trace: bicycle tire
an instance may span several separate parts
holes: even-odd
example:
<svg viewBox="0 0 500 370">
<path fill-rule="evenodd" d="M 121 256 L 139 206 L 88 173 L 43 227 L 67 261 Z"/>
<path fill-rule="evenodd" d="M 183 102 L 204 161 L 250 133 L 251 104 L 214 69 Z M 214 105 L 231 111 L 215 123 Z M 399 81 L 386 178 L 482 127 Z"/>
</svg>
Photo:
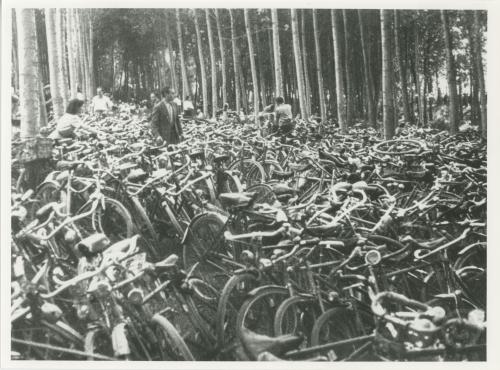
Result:
<svg viewBox="0 0 500 370">
<path fill-rule="evenodd" d="M 135 232 L 134 223 L 133 225 L 132 217 L 129 212 L 122 203 L 112 198 L 104 197 L 104 212 L 111 207 L 116 211 L 124 222 L 125 230 L 126 230 L 125 234 L 121 238 L 115 241 L 123 240 L 125 238 L 129 238 L 133 236 Z M 102 217 L 99 211 L 102 207 L 99 205 L 96 211 L 92 215 L 92 223 L 95 230 L 104 233 L 104 229 L 102 227 Z M 113 241 L 113 237 L 109 239 Z M 109 237 L 109 236 L 106 232 L 105 234 Z"/>
<path fill-rule="evenodd" d="M 243 161 L 237 160 L 230 164 L 228 168 L 230 170 L 238 170 L 241 174 L 241 181 L 245 183 L 247 188 L 255 184 L 263 183 L 266 178 L 266 173 L 264 168 L 261 164 L 256 161 L 252 159 L 243 159 Z M 242 163 L 244 168 L 240 168 Z"/>
<path fill-rule="evenodd" d="M 240 273 L 242 274 L 233 275 L 226 283 L 223 289 L 218 303 L 216 320 L 216 324 L 217 344 L 218 348 L 224 348 L 225 330 L 225 323 L 226 315 L 228 311 L 228 305 L 232 305 L 230 298 L 231 294 L 237 286 L 246 280 L 250 281 L 254 280 L 254 281 L 258 280 L 255 274 L 249 273 Z M 234 307 L 235 311 L 239 309 L 239 307 Z"/>
<path fill-rule="evenodd" d="M 164 345 L 160 345 L 160 349 L 162 350 L 162 361 L 172 360 L 177 361 L 195 361 L 195 358 L 187 345 L 180 334 L 174 326 L 169 320 L 159 314 L 155 314 L 151 320 L 152 325 L 157 327 L 160 332 L 155 334 L 158 337 L 160 333 L 163 338 L 156 338 L 160 340 L 165 339 L 169 347 L 167 350 Z M 172 359 L 164 357 L 164 352 L 171 353 L 172 348 L 176 353 L 177 357 Z"/>
<path fill-rule="evenodd" d="M 139 231 L 141 235 L 147 244 L 148 252 L 152 253 L 153 260 L 158 260 L 162 256 L 159 250 L 159 241 L 158 236 L 148 216 L 146 211 L 138 199 L 134 197 L 131 198 L 135 211 L 133 217 L 135 217 L 135 223 L 136 231 Z M 144 229 L 138 225 L 142 224 L 146 228 Z"/>
<path fill-rule="evenodd" d="M 87 361 L 94 361 L 97 359 L 90 355 L 95 354 L 101 354 L 109 357 L 113 357 L 114 355 L 111 336 L 108 334 L 104 328 L 99 328 L 97 329 L 93 329 L 86 333 L 85 338 L 84 348 L 85 352 L 91 354 L 87 357 Z M 99 336 L 105 340 L 104 346 L 102 342 L 98 342 Z M 101 351 L 104 347 L 105 351 Z"/>
<path fill-rule="evenodd" d="M 255 289 L 254 291 L 250 292 L 250 296 L 242 305 L 238 312 L 236 322 L 236 329 L 239 337 L 241 337 L 241 330 L 245 327 L 245 323 L 248 314 L 253 306 L 255 307 L 256 303 L 265 299 L 270 299 L 268 307 L 270 308 L 267 316 L 264 315 L 260 316 L 261 321 L 265 318 L 270 319 L 271 321 L 264 330 L 254 327 L 248 328 L 256 333 L 270 336 L 274 336 L 274 322 L 275 312 L 281 302 L 290 296 L 287 288 L 279 286 L 270 285 Z M 278 302 L 274 301 L 272 295 L 277 296 L 282 299 Z"/>
<path fill-rule="evenodd" d="M 296 296 L 292 296 L 283 301 L 276 312 L 274 320 L 274 332 L 276 336 L 279 336 L 287 334 L 302 335 L 308 340 L 303 343 L 310 341 L 313 323 L 307 332 L 297 333 L 297 326 L 296 322 L 292 331 L 287 330 L 291 328 L 287 327 L 284 331 L 284 321 L 288 318 L 287 313 L 289 313 L 292 308 L 297 305 L 304 304 L 310 306 L 309 308 L 312 308 L 312 314 L 317 314 L 320 310 L 316 297 Z M 294 320 L 298 319 L 294 314 Z M 315 320 L 320 316 L 316 315 Z"/>
</svg>

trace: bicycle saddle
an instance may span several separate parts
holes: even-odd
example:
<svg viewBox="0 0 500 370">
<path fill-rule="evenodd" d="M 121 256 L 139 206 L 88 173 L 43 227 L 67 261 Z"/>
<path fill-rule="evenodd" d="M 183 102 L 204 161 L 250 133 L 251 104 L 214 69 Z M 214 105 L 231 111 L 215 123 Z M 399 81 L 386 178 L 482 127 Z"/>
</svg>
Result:
<svg viewBox="0 0 500 370">
<path fill-rule="evenodd" d="M 260 354 L 264 352 L 268 352 L 275 356 L 280 356 L 291 350 L 296 349 L 303 341 L 303 337 L 299 337 L 294 335 L 289 334 L 276 337 L 271 337 L 255 333 L 246 328 L 242 328 L 240 334 L 240 340 L 243 346 L 245 353 L 249 356 L 250 360 L 257 360 Z"/>
<path fill-rule="evenodd" d="M 134 182 L 141 182 L 147 179 L 149 175 L 148 174 L 148 173 L 143 170 L 139 168 L 139 169 L 132 170 L 127 177 L 127 181 Z"/>
<path fill-rule="evenodd" d="M 136 163 L 127 162 L 122 164 L 117 167 L 117 170 L 121 172 L 123 171 L 127 171 L 136 168 L 138 166 L 137 163 Z"/>
<path fill-rule="evenodd" d="M 175 254 L 172 254 L 165 259 L 159 262 L 154 265 L 156 269 L 161 270 L 167 270 L 172 268 L 173 267 L 177 266 L 177 264 L 179 260 L 179 256 Z"/>
<path fill-rule="evenodd" d="M 83 239 L 78 243 L 76 247 L 78 251 L 80 251 L 83 255 L 88 256 L 92 254 L 97 254 L 103 251 L 109 247 L 111 243 L 109 239 L 107 238 L 105 234 L 101 233 L 97 233 L 87 237 Z"/>
<path fill-rule="evenodd" d="M 80 161 L 72 161 L 60 160 L 62 161 L 58 161 L 56 165 L 57 170 L 63 171 L 66 170 L 72 170 L 82 164 L 82 162 Z"/>
<path fill-rule="evenodd" d="M 252 201 L 255 197 L 257 193 L 255 192 L 245 192 L 241 193 L 222 193 L 218 196 L 221 203 L 224 208 L 238 208 L 247 207 Z"/>
<path fill-rule="evenodd" d="M 230 156 L 227 154 L 218 154 L 214 155 L 214 162 L 219 163 L 224 162 L 230 159 Z"/>
<path fill-rule="evenodd" d="M 274 184 L 272 187 L 273 192 L 278 196 L 285 195 L 292 195 L 298 192 L 294 189 L 289 187 L 288 185 L 281 183 L 276 183 L 278 184 Z"/>
<path fill-rule="evenodd" d="M 275 179 L 283 180 L 291 178 L 294 174 L 294 172 L 292 171 L 273 171 L 272 173 L 272 177 L 277 178 Z"/>
<path fill-rule="evenodd" d="M 46 218 L 54 209 L 58 204 L 57 202 L 51 202 L 47 204 L 38 209 L 35 215 L 36 218 L 40 221 Z"/>
</svg>

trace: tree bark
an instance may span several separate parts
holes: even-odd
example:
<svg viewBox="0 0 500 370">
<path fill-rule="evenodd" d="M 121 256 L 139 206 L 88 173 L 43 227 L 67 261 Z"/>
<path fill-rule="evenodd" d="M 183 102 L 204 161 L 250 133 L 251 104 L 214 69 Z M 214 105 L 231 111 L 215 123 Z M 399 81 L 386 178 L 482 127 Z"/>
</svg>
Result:
<svg viewBox="0 0 500 370">
<path fill-rule="evenodd" d="M 376 108 L 376 104 L 374 96 L 374 84 L 370 66 L 371 66 L 370 60 L 369 49 L 367 43 L 363 18 L 362 10 L 357 10 L 359 22 L 361 43 L 363 58 L 363 68 L 365 77 L 367 94 L 367 100 L 368 120 L 371 127 L 376 127 L 377 123 L 376 122 L 377 115 Z"/>
<path fill-rule="evenodd" d="M 321 57 L 321 49 L 319 39 L 319 31 L 317 18 L 317 14 L 315 9 L 313 9 L 313 24 L 314 36 L 316 59 L 316 63 L 318 86 L 318 91 L 320 106 L 321 122 L 323 126 L 326 121 L 326 110 L 325 95 L 323 83 L 323 75 Z"/>
<path fill-rule="evenodd" d="M 273 40 L 273 49 L 274 63 L 275 85 L 275 92 L 276 96 L 283 97 L 283 82 L 282 77 L 281 54 L 280 50 L 279 27 L 277 8 L 273 8 L 271 11 L 272 24 Z"/>
<path fill-rule="evenodd" d="M 302 9 L 301 14 L 301 33 L 300 31 L 301 39 L 301 50 L 304 81 L 305 94 L 306 112 L 308 118 L 311 114 L 311 86 L 309 77 L 308 64 L 309 58 L 308 54 L 306 41 L 305 37 L 306 35 L 305 20 L 305 9 Z"/>
<path fill-rule="evenodd" d="M 66 31 L 65 10 L 58 8 L 56 11 L 56 20 L 59 16 L 59 27 L 55 30 L 59 33 L 58 40 L 58 45 L 59 53 L 61 57 L 62 68 L 63 82 L 64 88 L 63 93 L 64 107 L 66 107 L 70 99 L 69 82 L 68 55 L 67 57 L 65 38 L 66 40 Z"/>
<path fill-rule="evenodd" d="M 66 13 L 66 43 L 68 51 L 69 78 L 70 80 L 70 99 L 74 99 L 76 97 L 77 89 L 78 82 L 76 66 L 76 54 L 74 49 L 73 40 L 73 31 L 72 10 L 67 8 Z"/>
<path fill-rule="evenodd" d="M 241 93 L 240 90 L 239 64 L 239 50 L 237 45 L 235 25 L 234 22 L 233 10 L 229 9 L 231 29 L 232 53 L 233 57 L 234 79 L 235 101 L 236 111 L 239 113 L 241 107 L 240 102 Z"/>
<path fill-rule="evenodd" d="M 255 124 L 258 124 L 259 102 L 259 96 L 257 74 L 255 60 L 254 48 L 251 30 L 251 26 L 249 17 L 249 13 L 248 9 L 244 9 L 244 14 L 246 29 L 248 44 L 251 72 L 253 88 L 253 100 L 254 120 Z"/>
<path fill-rule="evenodd" d="M 403 65 L 401 49 L 399 35 L 399 11 L 394 9 L 394 29 L 395 45 L 396 57 L 398 65 L 399 74 L 401 86 L 401 96 L 403 104 L 403 111 L 406 122 L 413 124 L 413 118 L 410 113 L 407 88 L 406 71 Z"/>
<path fill-rule="evenodd" d="M 205 12 L 208 34 L 210 56 L 211 66 L 211 77 L 212 99 L 212 118 L 215 118 L 218 107 L 218 100 L 217 77 L 217 67 L 216 62 L 214 45 L 212 29 L 210 19 L 210 13 L 208 8 L 206 8 Z"/>
<path fill-rule="evenodd" d="M 45 17 L 49 67 L 50 87 L 54 117 L 57 121 L 64 113 L 65 109 L 63 95 L 64 86 L 63 82 L 61 57 L 60 50 L 57 46 L 58 42 L 58 37 L 59 35 L 56 30 L 58 27 L 56 16 L 56 8 L 45 9 Z"/>
<path fill-rule="evenodd" d="M 354 99 L 353 92 L 352 69 L 352 62 L 353 64 L 352 56 L 350 32 L 349 28 L 348 19 L 348 15 L 347 10 L 343 9 L 342 12 L 344 26 L 345 54 L 344 52 L 345 60 L 345 70 L 346 92 L 346 124 L 349 128 L 353 125 L 354 113 Z"/>
<path fill-rule="evenodd" d="M 194 9 L 194 19 L 196 35 L 198 52 L 200 66 L 201 80 L 202 93 L 203 105 L 203 113 L 208 116 L 208 101 L 207 80 L 205 66 L 203 51 L 201 35 L 197 15 L 197 11 L 198 10 Z"/>
<path fill-rule="evenodd" d="M 343 81 L 344 73 L 344 63 L 342 62 L 341 49 L 340 35 L 338 21 L 338 10 L 331 10 L 332 25 L 332 29 L 334 48 L 335 67 L 336 85 L 337 106 L 337 110 L 338 122 L 342 134 L 347 134 L 346 115 L 346 111 L 344 91 L 344 85 Z"/>
<path fill-rule="evenodd" d="M 228 101 L 227 96 L 227 82 L 226 61 L 226 57 L 225 52 L 224 41 L 222 35 L 222 30 L 220 24 L 220 20 L 219 9 L 216 8 L 215 11 L 217 30 L 218 35 L 220 52 L 221 56 L 222 79 L 222 95 L 223 105 L 227 104 Z"/>
<path fill-rule="evenodd" d="M 391 32 L 391 14 L 389 10 L 380 10 L 381 26 L 382 48 L 382 74 L 383 114 L 384 134 L 384 138 L 388 140 L 393 138 L 395 130 L 395 117 L 393 95 L 394 88 L 392 75 L 393 67 L 392 63 L 391 42 L 392 37 Z"/>
<path fill-rule="evenodd" d="M 444 34 L 445 45 L 448 83 L 449 93 L 449 109 L 450 131 L 451 134 L 456 134 L 458 130 L 458 102 L 456 80 L 456 73 L 453 54 L 452 51 L 452 41 L 451 37 L 447 11 L 441 9 L 441 17 Z"/>
<path fill-rule="evenodd" d="M 264 54 L 262 51 L 262 45 L 264 44 L 261 39 L 261 36 L 256 27 L 255 26 L 254 30 L 257 39 L 256 50 L 258 70 L 259 80 L 259 84 L 260 88 L 259 88 L 261 99 L 262 106 L 265 107 L 267 106 L 266 88 L 264 72 L 264 63 L 263 65 L 264 58 Z"/>
<path fill-rule="evenodd" d="M 22 140 L 35 137 L 39 131 L 41 109 L 46 107 L 41 107 L 40 96 L 40 83 L 38 59 L 38 50 L 34 10 L 32 9 L 22 9 L 16 11 L 17 29 L 18 39 L 20 82 L 20 109 L 21 121 L 20 132 Z"/>
<path fill-rule="evenodd" d="M 479 86 L 480 107 L 481 111 L 481 134 L 484 139 L 488 138 L 487 137 L 487 99 L 485 83 L 484 74 L 482 52 L 482 41 L 481 37 L 479 15 L 479 11 L 475 10 L 474 13 L 474 21 L 473 25 L 475 44 L 475 61 Z"/>
<path fill-rule="evenodd" d="M 166 23 L 165 27 L 166 31 L 167 46 L 169 59 L 169 68 L 171 83 L 172 86 L 175 91 L 178 91 L 177 79 L 176 74 L 176 62 L 174 56 L 172 44 L 172 40 L 169 28 L 168 14 L 166 11 L 165 16 L 166 20 L 165 24 Z M 186 96 L 182 94 L 182 99 L 184 100 Z M 183 91 L 182 90 L 181 94 L 185 92 Z M 187 94 L 190 95 L 192 94 Z"/>
<path fill-rule="evenodd" d="M 177 34 L 179 49 L 180 60 L 180 64 L 182 83 L 182 94 L 184 98 L 187 95 L 191 96 L 192 92 L 187 80 L 187 74 L 185 61 L 184 54 L 184 49 L 183 42 L 182 29 L 179 9 L 176 9 L 176 22 Z"/>
</svg>

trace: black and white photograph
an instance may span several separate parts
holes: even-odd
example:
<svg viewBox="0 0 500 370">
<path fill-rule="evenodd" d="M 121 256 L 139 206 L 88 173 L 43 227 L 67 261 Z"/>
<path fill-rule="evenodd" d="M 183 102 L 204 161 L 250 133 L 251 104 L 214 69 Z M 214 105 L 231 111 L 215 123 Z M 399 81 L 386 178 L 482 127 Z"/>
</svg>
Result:
<svg viewBox="0 0 500 370">
<path fill-rule="evenodd" d="M 12 2 L 2 6 L 2 36 L 3 76 L 2 175 L 2 286 L 2 359 L 10 366 L 34 366 L 41 361 L 233 361 L 360 362 L 487 362 L 491 347 L 488 328 L 487 297 L 487 193 L 488 91 L 490 70 L 499 67 L 488 63 L 492 34 L 489 8 L 470 2 L 468 7 L 396 8 L 379 5 L 342 7 L 333 2 L 305 8 L 228 3 L 226 7 L 174 7 L 188 4 L 155 2 L 149 7 L 135 7 L 133 2 L 100 7 L 83 7 L 50 3 L 27 7 Z"/>
</svg>

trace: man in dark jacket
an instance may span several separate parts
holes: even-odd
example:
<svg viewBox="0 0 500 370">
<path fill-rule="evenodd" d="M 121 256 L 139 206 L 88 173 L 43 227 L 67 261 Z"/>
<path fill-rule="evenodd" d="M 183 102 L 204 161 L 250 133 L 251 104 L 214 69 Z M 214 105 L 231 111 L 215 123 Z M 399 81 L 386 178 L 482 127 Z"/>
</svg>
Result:
<svg viewBox="0 0 500 370">
<path fill-rule="evenodd" d="M 183 140 L 182 127 L 179 118 L 179 108 L 173 101 L 175 94 L 174 89 L 168 87 L 161 90 L 162 100 L 153 107 L 151 126 L 152 132 L 157 139 L 161 137 L 164 140 L 169 144 L 176 144 Z"/>
</svg>

